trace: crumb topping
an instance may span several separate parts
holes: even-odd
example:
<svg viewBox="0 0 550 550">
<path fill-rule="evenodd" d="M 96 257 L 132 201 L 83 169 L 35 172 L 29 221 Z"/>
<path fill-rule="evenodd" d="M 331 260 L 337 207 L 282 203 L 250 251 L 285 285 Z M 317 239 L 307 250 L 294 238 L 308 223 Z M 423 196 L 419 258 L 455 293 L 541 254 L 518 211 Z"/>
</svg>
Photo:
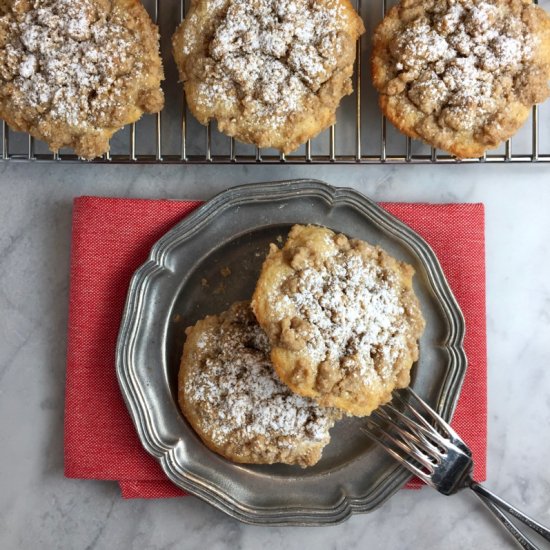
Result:
<svg viewBox="0 0 550 550">
<path fill-rule="evenodd" d="M 351 64 L 349 39 L 342 27 L 341 4 L 336 0 L 321 2 L 310 0 L 228 0 L 210 40 L 201 83 L 197 85 L 198 103 L 208 108 L 221 104 L 246 105 L 246 116 L 253 120 L 260 120 L 271 127 L 276 127 L 284 123 L 292 113 L 299 111 L 308 95 L 317 93 L 339 67 Z M 194 45 L 191 41 L 183 50 L 187 55 Z"/>
<path fill-rule="evenodd" d="M 135 82 L 147 78 L 147 67 L 143 60 L 139 28 L 127 21 L 121 10 L 113 10 L 110 1 L 86 0 L 14 0 L 9 11 L 0 17 L 0 84 L 9 84 L 9 92 L 15 107 L 48 116 L 53 120 L 81 129 L 116 125 L 118 120 L 123 121 L 138 92 Z"/>
<path fill-rule="evenodd" d="M 495 116 L 505 108 L 506 103 L 519 100 L 527 104 L 542 101 L 548 93 L 548 70 L 541 72 L 534 54 L 538 45 L 538 38 L 534 30 L 535 21 L 532 10 L 537 8 L 529 3 L 488 0 L 449 0 L 404 3 L 400 11 L 403 24 L 389 45 L 390 65 L 390 78 L 385 91 L 390 96 L 403 95 L 426 116 L 434 117 L 439 127 L 458 131 L 483 132 L 486 125 L 494 121 Z M 486 128 L 487 133 L 496 131 Z"/>
<path fill-rule="evenodd" d="M 239 303 L 219 317 L 219 323 L 212 329 L 204 331 L 197 342 L 198 354 L 201 358 L 200 365 L 186 377 L 184 387 L 185 398 L 198 413 L 202 427 L 216 444 L 222 446 L 230 444 L 234 448 L 249 448 L 255 453 L 273 459 L 283 449 L 291 450 L 301 443 L 328 443 L 328 431 L 334 422 L 334 411 L 317 406 L 313 400 L 296 395 L 280 382 L 269 359 L 269 345 L 266 335 L 256 322 L 246 303 Z"/>
<path fill-rule="evenodd" d="M 335 249 L 330 237 L 326 234 L 328 252 L 319 262 L 313 261 L 309 250 L 299 248 L 292 257 L 291 265 L 296 271 L 283 283 L 282 294 L 277 290 L 268 297 L 270 305 L 276 316 L 282 319 L 281 344 L 296 351 L 305 349 L 312 360 L 320 364 L 337 365 L 341 369 L 340 377 L 355 375 L 367 386 L 375 379 L 389 380 L 394 375 L 394 365 L 401 353 L 406 350 L 410 337 L 409 321 L 403 302 L 402 288 L 396 274 L 390 269 L 385 268 L 378 259 L 379 251 L 372 249 L 375 255 L 369 259 L 357 251 L 364 243 L 346 240 L 342 248 Z M 336 239 L 343 243 L 344 235 L 335 235 Z M 293 312 L 293 318 L 288 318 L 288 312 Z"/>
<path fill-rule="evenodd" d="M 410 383 L 410 370 L 419 353 L 418 340 L 423 332 L 425 324 L 412 284 L 414 270 L 411 266 L 392 257 L 379 247 L 335 233 L 326 227 L 293 225 L 282 249 L 273 244 L 264 264 L 252 300 L 252 307 L 272 346 L 272 361 L 282 380 L 297 392 L 313 396 L 321 405 L 338 407 L 350 414 L 363 416 L 389 400 L 394 389 L 404 387 Z"/>
</svg>

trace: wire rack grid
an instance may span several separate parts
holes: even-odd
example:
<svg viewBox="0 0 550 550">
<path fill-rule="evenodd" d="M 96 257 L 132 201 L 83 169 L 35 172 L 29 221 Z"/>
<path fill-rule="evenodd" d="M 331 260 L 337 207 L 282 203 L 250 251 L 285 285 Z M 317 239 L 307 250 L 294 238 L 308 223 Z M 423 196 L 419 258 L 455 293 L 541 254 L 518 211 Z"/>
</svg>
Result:
<svg viewBox="0 0 550 550">
<path fill-rule="evenodd" d="M 160 114 L 145 116 L 139 121 L 117 132 L 111 141 L 111 151 L 92 163 L 139 163 L 180 164 L 215 163 L 344 163 L 367 164 L 392 163 L 471 163 L 550 162 L 550 105 L 535 106 L 528 121 L 513 139 L 482 157 L 458 161 L 454 157 L 401 134 L 382 116 L 377 106 L 377 95 L 370 82 L 370 39 L 375 28 L 393 2 L 389 0 L 356 0 L 355 4 L 365 23 L 366 31 L 358 42 L 353 94 L 343 99 L 337 114 L 337 123 L 287 156 L 272 149 L 261 149 L 241 143 L 218 132 L 214 124 L 201 126 L 188 111 L 171 52 L 171 37 L 176 27 L 185 15 L 188 6 L 186 0 L 146 0 L 144 4 L 160 29 L 162 54 L 166 76 L 163 86 L 167 103 Z M 34 161 L 77 162 L 81 161 L 69 149 L 55 153 L 50 152 L 45 144 L 26 134 L 15 132 L 2 122 L 1 150 L 3 161 Z M 541 0 L 541 5 L 550 5 L 550 0 Z"/>
</svg>

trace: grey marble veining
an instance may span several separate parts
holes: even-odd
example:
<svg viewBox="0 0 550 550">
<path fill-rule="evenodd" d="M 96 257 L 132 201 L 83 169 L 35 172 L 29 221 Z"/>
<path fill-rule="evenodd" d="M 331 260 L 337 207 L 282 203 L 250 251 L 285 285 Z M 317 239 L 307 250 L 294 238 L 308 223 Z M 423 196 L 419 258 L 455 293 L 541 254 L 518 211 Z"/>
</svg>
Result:
<svg viewBox="0 0 550 550">
<path fill-rule="evenodd" d="M 446 498 L 430 490 L 403 491 L 371 515 L 356 516 L 340 526 L 325 528 L 262 528 L 242 525 L 194 498 L 150 501 L 122 501 L 116 483 L 64 479 L 62 442 L 69 255 L 72 198 L 84 194 L 160 198 L 207 198 L 228 186 L 245 182 L 315 176 L 336 185 L 353 186 L 377 200 L 447 202 L 480 201 L 486 204 L 487 230 L 487 293 L 489 376 L 489 421 L 488 486 L 546 524 L 550 524 L 550 438 L 547 433 L 550 422 L 550 281 L 547 274 L 550 269 L 550 166 L 257 166 L 150 167 L 33 164 L 0 164 L 0 429 L 0 548 L 137 548 L 231 548 L 424 549 L 501 548 L 512 547 L 506 535 L 469 493 Z"/>
</svg>

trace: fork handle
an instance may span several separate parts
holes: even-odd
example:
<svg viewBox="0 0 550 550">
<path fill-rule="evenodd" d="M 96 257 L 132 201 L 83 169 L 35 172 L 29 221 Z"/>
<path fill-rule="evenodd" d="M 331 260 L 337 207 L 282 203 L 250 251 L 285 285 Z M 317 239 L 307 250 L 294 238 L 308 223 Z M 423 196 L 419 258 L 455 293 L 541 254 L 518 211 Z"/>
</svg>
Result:
<svg viewBox="0 0 550 550">
<path fill-rule="evenodd" d="M 550 530 L 525 514 L 478 483 L 473 481 L 468 485 L 487 507 L 508 530 L 520 545 L 524 548 L 532 550 L 536 550 L 537 548 L 528 537 L 521 532 L 502 512 L 506 512 L 513 516 L 537 533 L 546 540 L 550 542 Z"/>
</svg>

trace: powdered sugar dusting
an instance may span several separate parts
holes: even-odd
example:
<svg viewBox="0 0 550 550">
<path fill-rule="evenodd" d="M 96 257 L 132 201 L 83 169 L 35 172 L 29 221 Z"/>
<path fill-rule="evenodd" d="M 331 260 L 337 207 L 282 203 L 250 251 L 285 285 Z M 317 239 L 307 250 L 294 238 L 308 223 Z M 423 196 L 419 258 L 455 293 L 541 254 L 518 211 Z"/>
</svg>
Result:
<svg viewBox="0 0 550 550">
<path fill-rule="evenodd" d="M 255 442 L 258 450 L 263 446 L 279 448 L 290 448 L 305 441 L 317 443 L 328 442 L 328 429 L 334 424 L 334 414 L 330 410 L 318 407 L 312 400 L 296 395 L 279 381 L 269 360 L 269 347 L 266 335 L 256 323 L 246 304 L 235 304 L 231 310 L 221 316 L 224 320 L 216 329 L 203 333 L 197 344 L 204 360 L 201 367 L 193 371 L 186 379 L 184 389 L 185 398 L 199 413 L 202 426 L 216 444 L 223 446 L 229 443 L 242 447 Z"/>
<path fill-rule="evenodd" d="M 126 87 L 129 79 L 139 79 L 146 69 L 139 57 L 140 46 L 138 33 L 112 20 L 112 14 L 100 3 L 93 0 L 33 0 L 30 9 L 18 9 L 24 3 L 15 0 L 12 12 L 1 17 L 9 30 L 9 40 L 0 53 L 2 57 L 1 80 L 9 82 L 13 103 L 22 110 L 32 110 L 42 115 L 48 113 L 52 120 L 81 128 L 101 126 L 104 121 L 108 127 L 127 107 Z"/>
<path fill-rule="evenodd" d="M 208 108 L 223 105 L 245 104 L 249 120 L 258 120 L 272 128 L 282 125 L 292 113 L 300 110 L 308 95 L 316 92 L 331 76 L 342 56 L 341 9 L 338 1 L 315 2 L 310 0 L 229 0 L 210 43 L 204 78 L 198 85 L 198 103 Z M 188 53 L 195 43 L 191 42 L 183 52 Z"/>
<path fill-rule="evenodd" d="M 390 95 L 403 92 L 415 106 L 425 114 L 435 116 L 441 126 L 446 126 L 456 130 L 470 130 L 484 124 L 491 115 L 500 109 L 502 98 L 508 96 L 514 82 L 514 77 L 523 71 L 532 59 L 535 46 L 534 40 L 520 15 L 510 13 L 505 9 L 508 5 L 488 0 L 450 0 L 446 11 L 437 4 L 405 26 L 390 47 L 396 78 L 387 86 Z"/>
<path fill-rule="evenodd" d="M 370 261 L 353 251 L 342 251 L 325 258 L 321 267 L 306 267 L 298 271 L 289 283 L 293 290 L 281 297 L 277 294 L 272 295 L 270 305 L 281 317 L 291 311 L 306 323 L 306 328 L 300 326 L 307 344 L 308 355 L 315 361 L 340 364 L 348 372 L 355 370 L 362 381 L 367 385 L 371 376 L 389 380 L 393 372 L 393 366 L 402 351 L 406 349 L 409 332 L 404 308 L 401 302 L 401 288 L 392 272 L 382 267 L 375 261 Z"/>
</svg>

